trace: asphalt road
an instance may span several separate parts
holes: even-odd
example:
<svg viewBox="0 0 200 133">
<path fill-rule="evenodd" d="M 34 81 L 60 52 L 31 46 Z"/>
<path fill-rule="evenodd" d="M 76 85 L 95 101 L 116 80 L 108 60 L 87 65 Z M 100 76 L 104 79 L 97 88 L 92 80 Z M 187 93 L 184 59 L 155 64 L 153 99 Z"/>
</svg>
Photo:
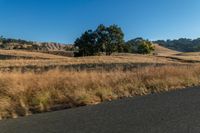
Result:
<svg viewBox="0 0 200 133">
<path fill-rule="evenodd" d="M 71 109 L 49 113 L 33 115 L 28 117 L 0 121 L 0 133 L 200 133 L 200 87 L 195 87 L 179 91 L 161 94 L 155 94 L 142 97 L 133 98 L 129 98 L 121 100 L 117 100 L 112 102 L 107 102 L 99 105 L 93 106 L 82 107 L 74 109 Z"/>
</svg>

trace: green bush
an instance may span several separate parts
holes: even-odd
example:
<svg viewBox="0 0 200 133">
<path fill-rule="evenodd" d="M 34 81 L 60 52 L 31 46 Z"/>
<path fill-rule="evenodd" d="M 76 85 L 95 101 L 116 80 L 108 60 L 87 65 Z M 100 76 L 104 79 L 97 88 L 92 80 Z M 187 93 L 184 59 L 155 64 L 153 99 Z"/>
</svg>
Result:
<svg viewBox="0 0 200 133">
<path fill-rule="evenodd" d="M 153 51 L 155 50 L 153 43 L 147 40 L 145 40 L 142 38 L 137 38 L 132 40 L 131 40 L 126 43 L 127 51 L 133 53 L 145 54 L 149 54 Z"/>
</svg>

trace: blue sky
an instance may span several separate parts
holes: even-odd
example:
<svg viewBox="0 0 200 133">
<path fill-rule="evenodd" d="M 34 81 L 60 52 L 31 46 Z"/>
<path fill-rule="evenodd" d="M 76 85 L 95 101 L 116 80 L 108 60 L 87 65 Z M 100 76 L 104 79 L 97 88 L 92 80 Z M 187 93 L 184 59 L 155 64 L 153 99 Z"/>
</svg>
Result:
<svg viewBox="0 0 200 133">
<path fill-rule="evenodd" d="M 65 43 L 73 43 L 75 39 L 81 35 L 81 33 L 88 29 L 95 29 L 97 25 L 102 24 L 108 25 L 115 24 L 119 25 L 123 30 L 125 34 L 125 41 L 137 37 L 143 37 L 151 40 L 164 39 L 171 39 L 183 37 L 192 38 L 200 37 L 200 0 L 0 0 L 0 35 L 12 38 L 18 38 L 36 41 L 49 41 Z"/>
</svg>

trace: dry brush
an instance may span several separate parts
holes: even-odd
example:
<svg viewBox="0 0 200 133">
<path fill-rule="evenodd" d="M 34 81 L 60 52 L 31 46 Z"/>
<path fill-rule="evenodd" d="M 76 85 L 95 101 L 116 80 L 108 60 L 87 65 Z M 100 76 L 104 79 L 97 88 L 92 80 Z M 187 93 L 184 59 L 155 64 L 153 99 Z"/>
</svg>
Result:
<svg viewBox="0 0 200 133">
<path fill-rule="evenodd" d="M 29 114 L 35 113 L 55 110 L 59 109 L 68 108 L 86 105 L 95 104 L 105 101 L 126 97 L 133 97 L 139 95 L 146 95 L 152 93 L 157 93 L 169 91 L 189 86 L 200 85 L 200 65 L 194 65 L 192 66 L 169 66 L 151 67 L 137 68 L 130 71 L 123 71 L 119 70 L 109 71 L 64 71 L 54 70 L 42 73 L 38 73 L 28 72 L 24 73 L 18 72 L 0 72 L 0 116 L 2 119 L 7 118 L 14 118 L 20 116 L 31 115 Z"/>
</svg>

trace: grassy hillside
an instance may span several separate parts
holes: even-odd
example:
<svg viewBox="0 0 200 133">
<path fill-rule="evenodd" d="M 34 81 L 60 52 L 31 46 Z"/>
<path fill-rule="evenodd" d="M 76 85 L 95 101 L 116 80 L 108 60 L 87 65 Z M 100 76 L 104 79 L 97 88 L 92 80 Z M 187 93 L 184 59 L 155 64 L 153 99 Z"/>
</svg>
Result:
<svg viewBox="0 0 200 133">
<path fill-rule="evenodd" d="M 89 105 L 125 97 L 132 97 L 140 95 L 145 95 L 153 93 L 157 93 L 174 90 L 189 86 L 200 85 L 200 64 L 197 62 L 191 62 L 191 60 L 200 60 L 193 56 L 197 57 L 198 53 L 182 53 L 170 50 L 157 45 L 155 51 L 157 54 L 148 55 L 130 54 L 114 54 L 111 56 L 101 56 L 79 57 L 80 58 L 59 56 L 45 53 L 31 52 L 15 50 L 0 50 L 0 77 L 0 118 L 3 119 L 29 115 L 35 113 L 50 111 L 81 106 Z"/>
<path fill-rule="evenodd" d="M 59 59 L 64 58 L 66 57 L 49 54 L 42 53 L 36 52 L 25 51 L 19 50 L 1 50 L 0 48 L 0 59 Z"/>
<path fill-rule="evenodd" d="M 152 65 L 176 64 L 180 62 L 176 62 L 170 59 L 151 55 L 128 54 L 118 54 L 110 56 L 98 56 L 82 57 L 76 58 L 72 57 L 56 56 L 58 55 L 47 54 L 35 52 L 30 52 L 15 50 L 0 50 L 0 71 L 13 71 L 17 70 L 28 71 L 45 71 L 57 68 L 59 69 L 72 70 L 100 70 L 104 69 L 108 70 L 115 69 L 131 69 L 137 67 Z"/>
<path fill-rule="evenodd" d="M 167 48 L 159 45 L 158 44 L 154 44 L 155 48 L 154 54 L 159 55 L 170 55 L 168 56 L 173 55 L 175 55 L 180 53 L 180 52 L 173 50 Z"/>
<path fill-rule="evenodd" d="M 155 49 L 154 54 L 158 56 L 159 57 L 167 58 L 173 60 L 177 62 L 193 63 L 197 62 L 195 63 L 199 63 L 200 61 L 200 56 L 199 58 L 200 53 L 198 52 L 180 52 L 173 50 L 169 49 L 159 45 L 155 45 Z"/>
</svg>

